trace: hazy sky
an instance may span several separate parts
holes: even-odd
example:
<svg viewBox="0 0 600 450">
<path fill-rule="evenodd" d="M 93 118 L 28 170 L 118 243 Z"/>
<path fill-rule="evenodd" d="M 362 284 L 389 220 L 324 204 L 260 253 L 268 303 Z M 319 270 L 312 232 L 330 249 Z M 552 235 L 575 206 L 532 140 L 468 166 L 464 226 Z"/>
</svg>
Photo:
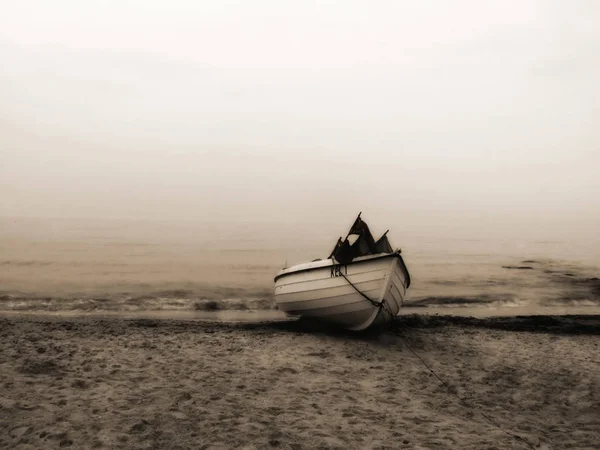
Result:
<svg viewBox="0 0 600 450">
<path fill-rule="evenodd" d="M 225 220 L 239 214 L 290 219 L 343 214 L 350 220 L 359 209 L 378 217 L 436 216 L 502 217 L 575 220 L 590 229 L 600 224 L 600 5 L 596 0 L 444 1 L 197 1 L 22 0 L 3 3 L 0 28 L 0 215 L 73 217 L 127 217 Z"/>
</svg>

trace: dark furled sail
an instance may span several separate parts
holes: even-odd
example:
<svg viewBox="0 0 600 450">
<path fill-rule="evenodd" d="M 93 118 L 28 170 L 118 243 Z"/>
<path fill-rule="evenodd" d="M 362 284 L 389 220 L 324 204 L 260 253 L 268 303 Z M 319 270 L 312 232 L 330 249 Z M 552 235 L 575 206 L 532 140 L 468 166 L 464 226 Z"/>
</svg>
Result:
<svg viewBox="0 0 600 450">
<path fill-rule="evenodd" d="M 339 238 L 329 258 L 333 258 L 340 263 L 345 264 L 350 262 L 357 257 L 383 253 L 389 253 L 393 252 L 392 248 L 386 236 L 387 232 L 376 242 L 373 237 L 367 224 L 361 218 L 361 214 L 359 214 L 349 231 L 347 237 L 343 240 Z M 356 238 L 351 244 L 350 236 L 356 236 Z"/>
</svg>

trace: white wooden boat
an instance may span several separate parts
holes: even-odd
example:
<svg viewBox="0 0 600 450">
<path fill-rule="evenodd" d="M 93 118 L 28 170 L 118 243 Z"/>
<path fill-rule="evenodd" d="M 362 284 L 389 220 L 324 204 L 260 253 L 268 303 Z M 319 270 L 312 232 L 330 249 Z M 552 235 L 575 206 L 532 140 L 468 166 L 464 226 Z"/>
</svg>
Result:
<svg viewBox="0 0 600 450">
<path fill-rule="evenodd" d="M 288 315 L 311 318 L 329 322 L 351 330 L 362 330 L 387 323 L 398 313 L 410 283 L 410 276 L 399 250 L 393 252 L 385 234 L 378 241 L 374 240 L 365 222 L 361 220 L 360 213 L 345 240 L 339 239 L 329 259 L 300 264 L 281 270 L 275 278 L 275 300 L 277 307 Z"/>
</svg>

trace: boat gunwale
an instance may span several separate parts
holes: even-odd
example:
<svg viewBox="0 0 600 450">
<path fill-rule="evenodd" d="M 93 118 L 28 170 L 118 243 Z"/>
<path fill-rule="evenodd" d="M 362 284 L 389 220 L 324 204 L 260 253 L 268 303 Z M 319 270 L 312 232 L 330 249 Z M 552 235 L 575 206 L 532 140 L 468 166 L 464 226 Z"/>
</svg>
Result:
<svg viewBox="0 0 600 450">
<path fill-rule="evenodd" d="M 397 252 L 374 255 L 370 255 L 366 257 L 363 257 L 344 264 L 337 262 L 330 258 L 321 261 L 331 261 L 333 264 L 327 264 L 314 266 L 304 267 L 296 270 L 292 270 L 294 266 L 284 269 L 277 274 L 274 279 L 274 282 L 286 276 L 306 272 L 339 266 L 349 266 L 355 264 L 360 264 L 364 262 L 368 262 L 380 259 L 391 258 L 397 258 L 400 262 L 401 267 L 405 274 L 406 278 L 406 288 L 409 288 L 411 281 L 409 272 L 399 251 L 395 251 Z"/>
</svg>

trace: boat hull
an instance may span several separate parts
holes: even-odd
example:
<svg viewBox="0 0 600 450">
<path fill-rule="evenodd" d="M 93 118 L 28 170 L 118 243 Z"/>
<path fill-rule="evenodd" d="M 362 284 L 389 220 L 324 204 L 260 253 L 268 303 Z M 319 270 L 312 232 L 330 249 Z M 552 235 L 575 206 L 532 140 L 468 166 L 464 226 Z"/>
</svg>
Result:
<svg viewBox="0 0 600 450">
<path fill-rule="evenodd" d="M 356 259 L 349 264 L 340 264 L 330 259 L 296 266 L 281 271 L 275 279 L 275 301 L 278 308 L 290 316 L 316 319 L 332 323 L 351 330 L 362 330 L 387 323 L 398 313 L 410 282 L 408 273 L 400 255 L 395 253 L 368 256 Z"/>
</svg>

